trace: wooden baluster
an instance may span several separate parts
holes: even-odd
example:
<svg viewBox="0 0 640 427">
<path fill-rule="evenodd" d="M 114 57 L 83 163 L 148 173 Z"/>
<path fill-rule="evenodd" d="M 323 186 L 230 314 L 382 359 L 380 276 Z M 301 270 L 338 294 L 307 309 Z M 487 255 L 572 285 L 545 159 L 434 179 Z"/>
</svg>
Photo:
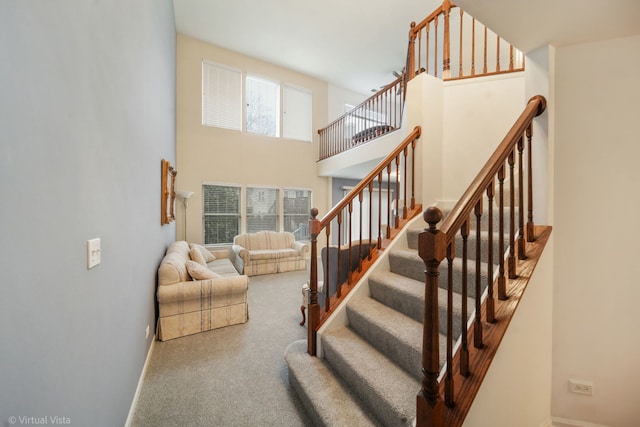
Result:
<svg viewBox="0 0 640 427">
<path fill-rule="evenodd" d="M 458 77 L 463 77 L 463 15 L 464 13 L 462 9 L 459 9 L 460 21 L 459 42 L 459 72 Z"/>
<path fill-rule="evenodd" d="M 514 69 L 514 52 L 513 45 L 510 44 L 509 47 L 509 59 L 510 57 L 509 64 L 509 71 L 513 71 Z"/>
<path fill-rule="evenodd" d="M 378 176 L 378 190 L 379 194 L 378 201 L 378 240 L 377 245 L 378 249 L 382 249 L 382 202 L 383 180 L 383 176 L 381 171 Z"/>
<path fill-rule="evenodd" d="M 353 228 L 352 216 L 353 206 L 352 202 L 349 202 L 348 206 L 349 216 L 348 240 L 348 244 L 350 248 L 353 240 L 352 234 Z M 349 270 L 350 268 L 350 258 L 348 262 L 347 260 L 347 265 L 343 265 L 342 268 L 345 269 Z M 339 267 L 338 272 L 339 277 L 341 276 L 340 272 L 340 268 Z M 341 260 L 339 259 L 343 258 L 338 255 L 338 259 Z M 360 209 L 361 213 L 362 209 Z M 338 279 L 338 283 L 340 282 Z M 349 255 L 350 257 L 350 252 Z"/>
<path fill-rule="evenodd" d="M 415 43 L 416 35 L 414 30 L 416 25 L 416 22 L 411 22 L 410 26 L 409 37 L 408 57 L 407 62 L 407 67 L 406 71 L 409 75 L 409 79 L 413 79 L 415 76 Z"/>
<path fill-rule="evenodd" d="M 501 40 L 499 36 L 497 36 L 496 49 L 496 72 L 500 72 L 500 40 Z"/>
<path fill-rule="evenodd" d="M 416 139 L 414 139 L 411 144 L 412 149 L 411 153 L 411 210 L 415 209 L 415 155 Z"/>
<path fill-rule="evenodd" d="M 533 180 L 532 157 L 532 143 L 533 123 L 530 123 L 526 130 L 527 141 L 528 179 L 528 219 L 526 231 L 527 239 L 528 242 L 534 242 L 536 239 L 534 230 L 533 213 Z"/>
<path fill-rule="evenodd" d="M 329 273 L 331 270 L 330 265 L 331 263 L 329 253 L 329 249 L 331 242 L 331 237 L 330 230 L 332 224 L 328 223 L 325 229 L 325 237 L 326 241 L 325 245 L 326 259 L 326 263 L 324 277 L 325 278 L 323 290 L 325 294 L 325 303 L 324 310 L 325 314 L 330 310 L 331 306 L 330 302 L 329 281 Z M 340 295 L 339 286 L 336 294 L 339 296 Z M 338 257 L 338 270 L 340 266 L 340 261 Z M 338 244 L 341 237 L 338 234 Z"/>
<path fill-rule="evenodd" d="M 338 226 L 337 227 L 337 246 L 339 249 L 342 245 L 343 228 L 342 227 L 343 209 L 338 213 L 336 218 Z M 341 283 L 339 283 L 340 272 L 341 268 L 345 268 L 341 264 L 341 258 L 342 257 L 338 256 L 336 270 L 336 281 L 338 284 L 336 291 L 337 298 L 341 298 L 342 294 L 342 290 Z M 329 284 L 328 278 L 325 287 L 328 291 Z M 330 255 L 327 249 L 327 258 L 328 260 Z M 329 278 L 327 270 L 325 277 Z"/>
<path fill-rule="evenodd" d="M 519 180 L 518 189 L 518 202 L 519 206 L 518 213 L 518 259 L 522 260 L 526 259 L 524 232 L 524 201 L 523 168 L 523 161 L 524 139 L 522 135 L 517 143 L 518 157 L 518 167 L 519 171 L 518 182 Z"/>
<path fill-rule="evenodd" d="M 425 63 L 425 70 L 428 74 L 429 73 L 430 45 L 430 24 L 428 21 L 425 27 L 426 41 Z"/>
<path fill-rule="evenodd" d="M 438 26 L 439 20 L 437 15 L 434 20 L 435 33 L 434 48 L 434 76 L 438 78 Z"/>
<path fill-rule="evenodd" d="M 487 75 L 487 28 L 488 27 L 484 26 L 484 32 L 483 57 L 484 55 L 483 64 L 483 74 Z"/>
<path fill-rule="evenodd" d="M 364 210 L 363 201 L 364 197 L 363 196 L 363 191 L 361 191 L 358 196 L 359 200 L 359 236 L 358 238 L 361 243 L 363 240 L 363 214 Z M 362 258 L 361 254 L 362 250 L 362 243 L 359 246 L 359 253 L 358 272 L 362 272 Z M 351 252 L 349 255 L 349 260 L 348 265 L 345 267 L 350 270 L 351 268 Z M 349 243 L 351 250 L 351 240 Z M 348 281 L 351 283 L 351 280 Z"/>
<path fill-rule="evenodd" d="M 430 207 L 424 212 L 424 219 L 430 227 L 419 235 L 419 253 L 426 266 L 425 277 L 425 296 L 422 362 L 422 369 L 423 377 L 420 390 L 417 396 L 417 425 L 426 426 L 442 426 L 444 410 L 444 405 L 439 393 L 438 377 L 439 373 L 439 313 L 438 298 L 439 264 L 445 258 L 446 245 L 446 236 L 435 227 L 442 218 L 442 213 L 438 208 Z"/>
<path fill-rule="evenodd" d="M 486 319 L 488 323 L 495 323 L 495 308 L 493 292 L 493 211 L 494 189 L 494 181 L 492 180 L 487 189 L 488 207 L 488 242 L 487 246 L 488 250 L 487 257 L 488 261 L 487 270 L 487 297 L 486 302 L 487 306 L 486 315 Z"/>
<path fill-rule="evenodd" d="M 449 407 L 454 407 L 454 401 L 453 361 L 453 260 L 455 256 L 455 248 L 453 243 L 450 243 L 447 248 L 447 262 L 448 266 L 447 273 L 447 328 L 446 351 L 446 364 L 445 387 L 445 405 Z"/>
<path fill-rule="evenodd" d="M 369 183 L 368 189 L 369 187 L 369 228 L 368 239 L 372 241 L 373 235 L 373 199 L 374 201 L 373 195 L 373 191 L 374 187 L 373 180 Z M 372 260 L 372 252 L 370 247 L 368 254 L 368 260 Z"/>
<path fill-rule="evenodd" d="M 443 49 L 443 81 L 450 78 L 450 15 L 451 4 L 449 0 L 444 0 L 443 5 L 444 23 L 443 38 L 444 36 Z"/>
<path fill-rule="evenodd" d="M 515 154 L 513 149 L 508 156 L 508 161 L 510 173 L 510 183 L 509 187 L 510 195 L 510 213 L 509 236 L 509 245 L 508 268 L 508 275 L 509 279 L 514 279 L 518 276 L 516 274 L 515 251 L 515 210 L 516 208 L 515 203 L 514 174 Z"/>
<path fill-rule="evenodd" d="M 467 332 L 468 312 L 468 246 L 469 222 L 467 217 L 461 228 L 461 234 L 463 243 L 462 262 L 462 290 L 461 297 L 462 301 L 461 312 L 461 337 L 460 360 L 460 374 L 467 378 L 470 374 L 469 365 L 469 356 Z"/>
<path fill-rule="evenodd" d="M 503 164 L 498 171 L 499 189 L 499 264 L 498 287 L 498 298 L 501 300 L 507 300 L 506 289 L 506 283 L 504 265 L 505 244 L 504 243 L 504 189 L 505 169 Z"/>
<path fill-rule="evenodd" d="M 390 176 L 391 170 L 391 163 L 387 167 L 387 227 L 386 238 L 389 239 L 391 235 L 391 223 L 392 219 L 391 212 L 391 205 L 392 195 L 390 186 L 391 180 Z"/>
<path fill-rule="evenodd" d="M 471 60 L 471 76 L 475 76 L 475 47 L 476 43 L 475 38 L 475 18 L 472 18 L 472 38 L 471 45 L 472 43 Z"/>
<path fill-rule="evenodd" d="M 414 76 L 420 73 L 419 69 L 420 70 L 422 62 L 422 31 L 421 29 L 418 33 L 418 46 L 417 50 L 418 54 L 418 59 L 417 64 L 413 63 L 413 72 Z"/>
<path fill-rule="evenodd" d="M 316 356 L 316 328 L 319 323 L 320 311 L 317 294 L 318 290 L 318 277 L 317 272 L 318 260 L 317 237 L 320 232 L 321 222 L 317 219 L 318 211 L 317 207 L 310 210 L 311 218 L 309 221 L 309 227 L 311 239 L 311 258 L 309 292 L 308 317 L 307 344 L 308 342 L 307 351 L 309 355 Z"/>
<path fill-rule="evenodd" d="M 407 177 L 408 147 L 405 147 L 403 151 L 403 162 L 404 170 L 403 175 L 404 179 L 402 180 L 403 192 L 403 211 L 402 218 L 406 220 L 408 216 L 407 203 Z"/>
<path fill-rule="evenodd" d="M 483 347 L 482 327 L 481 316 L 481 295 L 482 293 L 481 284 L 481 218 L 483 209 L 482 208 L 482 199 L 480 199 L 475 206 L 474 213 L 476 217 L 476 236 L 475 277 L 475 310 L 474 333 L 474 346 L 479 349 Z"/>
<path fill-rule="evenodd" d="M 399 188 L 399 170 L 400 156 L 398 155 L 395 159 L 396 170 L 395 177 L 395 183 L 394 187 L 395 195 L 395 203 L 394 224 L 394 228 L 397 229 L 400 227 L 399 216 L 400 193 Z"/>
</svg>

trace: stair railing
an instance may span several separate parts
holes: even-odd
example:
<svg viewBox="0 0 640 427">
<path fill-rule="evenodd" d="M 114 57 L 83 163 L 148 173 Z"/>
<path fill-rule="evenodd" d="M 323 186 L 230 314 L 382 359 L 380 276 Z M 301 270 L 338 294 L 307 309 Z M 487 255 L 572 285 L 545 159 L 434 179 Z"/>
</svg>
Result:
<svg viewBox="0 0 640 427">
<path fill-rule="evenodd" d="M 524 70 L 524 55 L 510 44 L 491 31 L 484 25 L 447 0 L 419 24 L 412 22 L 409 34 L 409 46 L 407 60 L 407 79 L 411 80 L 415 75 L 425 72 L 436 77 L 440 77 L 444 80 L 451 80 L 515 72 Z"/>
<path fill-rule="evenodd" d="M 406 84 L 418 74 L 425 72 L 445 80 L 451 80 L 515 72 L 524 70 L 524 55 L 481 23 L 447 0 L 417 25 L 414 21 L 410 24 L 409 39 L 404 70 L 394 81 L 383 87 L 369 98 L 319 131 L 319 160 L 325 159 L 368 142 L 378 137 L 401 127 L 406 95 Z"/>
<path fill-rule="evenodd" d="M 383 87 L 373 95 L 351 110 L 325 127 L 318 130 L 320 140 L 319 149 L 319 159 L 322 160 L 365 143 L 377 137 L 397 129 L 401 126 L 405 100 L 404 81 L 404 75 L 400 75 L 391 83 Z"/>
<path fill-rule="evenodd" d="M 309 224 L 311 243 L 308 315 L 308 353 L 316 356 L 316 332 L 351 290 L 379 254 L 409 220 L 419 214 L 422 208 L 415 201 L 415 147 L 422 130 L 418 125 L 403 141 L 325 215 L 319 220 L 317 208 L 312 209 Z M 336 257 L 330 256 L 332 251 L 339 253 Z M 318 279 L 321 272 L 323 281 Z"/>
<path fill-rule="evenodd" d="M 498 300 L 507 300 L 506 275 L 511 280 L 517 278 L 516 261 L 527 258 L 525 239 L 529 242 L 534 242 L 532 167 L 532 120 L 546 109 L 546 99 L 540 95 L 530 99 L 525 109 L 455 206 L 438 228 L 444 214 L 436 207 L 429 207 L 424 213 L 424 218 L 430 227 L 419 235 L 419 253 L 425 264 L 425 306 L 422 361 L 423 373 L 422 387 L 417 397 L 417 426 L 460 426 L 478 389 L 499 342 L 492 341 L 487 350 L 483 350 L 487 341 L 483 339 L 483 331 L 488 329 L 487 336 L 493 336 L 491 328 L 496 321 L 493 265 L 495 260 L 499 267 L 496 281 Z M 438 295 L 440 263 L 446 259 L 447 316 L 446 365 L 443 381 L 439 383 L 439 314 Z M 453 261 L 456 250 L 456 236 L 459 232 L 462 240 L 462 314 L 461 331 L 453 331 Z M 486 206 L 488 220 L 486 224 L 488 238 L 486 260 L 486 301 L 481 307 L 481 296 L 483 287 L 481 271 L 481 244 L 483 200 Z M 475 255 L 476 283 L 467 284 L 467 268 L 468 238 L 474 225 L 476 234 Z M 467 304 L 468 286 L 475 286 L 475 312 L 472 330 L 467 330 L 468 309 Z M 494 204 L 498 205 L 498 235 L 497 254 L 494 253 Z M 505 183 L 508 171 L 508 188 L 509 218 L 505 218 Z M 461 342 L 454 361 L 453 349 L 457 332 L 461 333 Z M 527 197 L 528 222 L 524 223 L 525 193 Z M 470 359 L 469 339 L 473 340 L 474 357 Z M 498 198 L 494 199 L 496 182 L 498 187 Z M 461 384 L 454 384 L 454 376 L 460 380 Z M 527 179 L 527 188 L 523 187 L 525 175 Z M 506 273 L 503 253 L 506 254 Z M 454 368 L 459 369 L 459 374 L 454 373 Z"/>
</svg>

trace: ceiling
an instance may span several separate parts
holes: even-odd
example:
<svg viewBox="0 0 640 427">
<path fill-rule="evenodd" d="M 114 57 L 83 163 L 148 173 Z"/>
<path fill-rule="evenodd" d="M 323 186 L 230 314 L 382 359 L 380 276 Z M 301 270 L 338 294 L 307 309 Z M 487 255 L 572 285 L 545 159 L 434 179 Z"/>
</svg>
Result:
<svg viewBox="0 0 640 427">
<path fill-rule="evenodd" d="M 321 2 L 306 0 L 237 0 L 231 1 L 213 0 L 173 0 L 177 32 L 327 81 L 335 85 L 364 94 L 393 80 L 392 72 L 402 69 L 405 61 L 410 21 L 421 21 L 442 2 L 437 0 L 325 0 Z M 460 0 L 455 3 L 524 52 L 549 44 L 559 46 L 611 38 L 640 34 L 640 0 Z"/>
</svg>

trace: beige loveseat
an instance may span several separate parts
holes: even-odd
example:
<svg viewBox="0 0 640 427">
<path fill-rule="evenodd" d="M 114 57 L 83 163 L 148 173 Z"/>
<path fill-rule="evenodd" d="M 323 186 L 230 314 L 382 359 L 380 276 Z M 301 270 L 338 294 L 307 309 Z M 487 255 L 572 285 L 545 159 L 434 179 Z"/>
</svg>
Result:
<svg viewBox="0 0 640 427">
<path fill-rule="evenodd" d="M 240 275 L 224 251 L 216 251 L 214 255 L 201 245 L 189 244 L 185 241 L 176 241 L 169 246 L 158 270 L 158 282 L 157 297 L 159 305 L 158 339 L 163 341 L 213 329 L 246 322 L 248 318 L 247 292 L 249 280 L 246 275 Z"/>
<path fill-rule="evenodd" d="M 254 233 L 246 233 L 235 236 L 232 248 L 235 255 L 234 264 L 237 270 L 249 276 L 300 270 L 306 269 L 306 258 L 309 251 L 309 245 L 295 240 L 293 233 L 287 232 L 261 231 Z"/>
</svg>

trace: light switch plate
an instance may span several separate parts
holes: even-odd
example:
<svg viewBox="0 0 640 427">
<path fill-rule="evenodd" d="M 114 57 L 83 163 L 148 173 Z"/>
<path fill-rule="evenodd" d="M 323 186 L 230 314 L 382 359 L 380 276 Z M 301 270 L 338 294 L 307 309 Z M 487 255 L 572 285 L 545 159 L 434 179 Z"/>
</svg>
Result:
<svg viewBox="0 0 640 427">
<path fill-rule="evenodd" d="M 90 269 L 101 263 L 101 242 L 100 238 L 94 238 L 96 239 L 91 239 L 87 241 L 87 268 Z"/>
</svg>

